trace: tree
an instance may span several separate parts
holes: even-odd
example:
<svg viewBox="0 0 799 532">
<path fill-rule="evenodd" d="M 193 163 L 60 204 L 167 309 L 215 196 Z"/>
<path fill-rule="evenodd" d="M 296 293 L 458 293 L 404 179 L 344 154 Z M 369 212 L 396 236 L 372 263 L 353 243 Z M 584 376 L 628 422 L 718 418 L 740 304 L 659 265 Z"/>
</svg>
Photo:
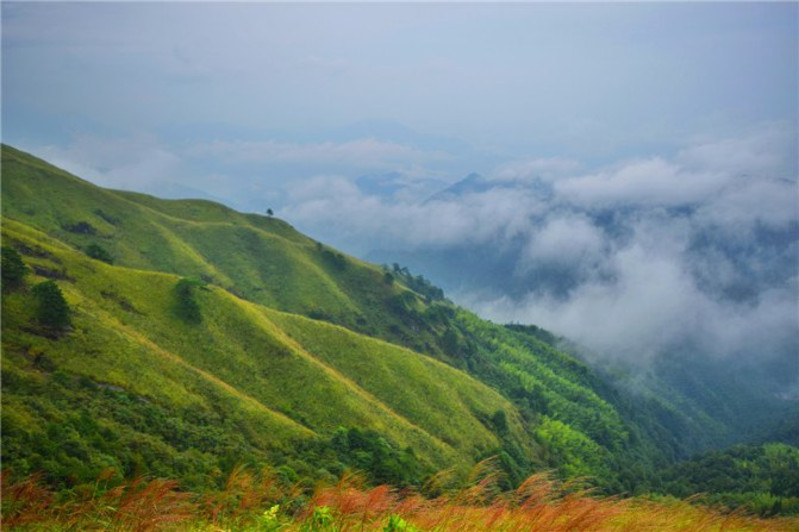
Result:
<svg viewBox="0 0 799 532">
<path fill-rule="evenodd" d="M 24 263 L 19 253 L 13 248 L 5 246 L 1 247 L 2 259 L 2 291 L 8 291 L 13 290 L 23 286 L 24 276 L 29 273 L 29 269 Z"/>
<path fill-rule="evenodd" d="M 195 299 L 192 287 L 199 283 L 195 280 L 186 278 L 182 278 L 176 284 L 174 288 L 175 300 L 175 311 L 178 317 L 188 323 L 198 323 L 202 321 L 202 317 L 199 305 Z"/>
<path fill-rule="evenodd" d="M 505 435 L 508 433 L 508 429 L 507 414 L 502 410 L 497 410 L 491 417 L 492 423 L 500 435 Z"/>
<path fill-rule="evenodd" d="M 36 317 L 40 324 L 57 331 L 62 331 L 71 325 L 70 312 L 70 308 L 57 284 L 52 280 L 48 280 L 34 286 L 32 291 L 37 301 Z"/>
<path fill-rule="evenodd" d="M 266 211 L 266 214 L 270 217 L 274 216 L 272 215 L 274 214 L 272 209 L 270 208 L 269 207 Z"/>
<path fill-rule="evenodd" d="M 92 243 L 86 247 L 85 251 L 88 256 L 95 259 L 105 262 L 109 264 L 113 264 L 113 258 L 107 250 L 98 244 Z"/>
</svg>

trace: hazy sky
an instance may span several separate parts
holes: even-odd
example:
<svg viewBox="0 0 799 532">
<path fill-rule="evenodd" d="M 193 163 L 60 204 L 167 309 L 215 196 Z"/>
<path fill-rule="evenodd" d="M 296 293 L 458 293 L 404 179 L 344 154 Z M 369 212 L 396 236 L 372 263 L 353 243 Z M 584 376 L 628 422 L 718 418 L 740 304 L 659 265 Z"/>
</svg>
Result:
<svg viewBox="0 0 799 532">
<path fill-rule="evenodd" d="M 3 3 L 3 141 L 53 157 L 103 184 L 154 189 L 153 182 L 171 181 L 195 186 L 248 208 L 230 189 L 259 186 L 273 191 L 289 180 L 334 172 L 349 175 L 389 170 L 423 173 L 452 181 L 471 171 L 487 172 L 510 159 L 558 156 L 597 165 L 632 156 L 672 153 L 695 138 L 735 135 L 766 122 L 782 122 L 797 130 L 797 4 L 687 3 L 559 4 L 403 4 L 45 3 Z"/>
<path fill-rule="evenodd" d="M 601 350 L 644 357 L 644 349 L 666 349 L 687 338 L 712 344 L 714 352 L 792 358 L 799 388 L 799 267 L 799 216 L 797 183 L 799 3 L 436 4 L 2 3 L 2 139 L 99 184 L 173 197 L 213 197 L 242 210 L 263 212 L 267 207 L 316 238 L 361 255 L 377 249 L 450 255 L 470 246 L 505 270 L 515 292 L 482 292 L 463 286 L 459 298 L 493 319 L 539 323 Z M 485 176 L 457 194 L 434 195 L 473 171 Z"/>
</svg>

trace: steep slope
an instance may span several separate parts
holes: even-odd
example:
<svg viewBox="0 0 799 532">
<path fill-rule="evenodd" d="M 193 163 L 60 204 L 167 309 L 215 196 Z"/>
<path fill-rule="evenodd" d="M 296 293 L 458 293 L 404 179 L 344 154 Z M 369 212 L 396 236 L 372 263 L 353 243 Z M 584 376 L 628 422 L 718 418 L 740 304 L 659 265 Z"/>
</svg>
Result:
<svg viewBox="0 0 799 532">
<path fill-rule="evenodd" d="M 72 345 L 74 334 L 46 348 L 61 353 L 53 368 L 148 399 L 150 389 L 170 390 L 154 381 L 132 379 L 139 364 L 151 364 L 140 357 L 121 368 L 73 356 L 81 352 L 103 353 L 109 337 L 124 336 L 141 350 L 150 350 L 214 379 L 262 407 L 322 439 L 341 426 L 374 428 L 398 448 L 412 447 L 423 463 L 433 468 L 468 463 L 497 452 L 511 482 L 522 480 L 536 464 L 555 468 L 565 477 L 591 475 L 600 484 L 618 490 L 619 469 L 610 463 L 643 460 L 646 468 L 664 452 L 653 439 L 661 434 L 639 430 L 621 417 L 603 385 L 585 365 L 520 332 L 485 322 L 441 299 L 441 292 L 403 269 L 384 270 L 343 255 L 301 235 L 284 222 L 263 216 L 245 215 L 207 201 L 167 201 L 133 193 L 103 190 L 13 148 L 3 147 L 3 189 L 6 240 L 24 254 L 39 277 L 58 277 L 70 296 L 79 300 L 77 323 L 84 307 L 104 329 L 80 335 L 87 344 Z M 204 317 L 201 324 L 180 322 L 174 310 L 177 276 L 193 276 L 208 285 L 191 289 Z M 287 439 L 280 437 L 236 444 L 256 460 Z M 14 343 L 12 334 L 3 347 L 10 353 L 25 353 L 31 340 L 19 322 L 24 340 Z M 114 266 L 86 258 L 79 250 L 114 262 Z M 451 367 L 456 367 L 495 389 L 494 393 Z M 162 408 L 180 403 L 160 395 Z M 62 250 L 39 252 L 45 244 Z M 419 353 L 445 361 L 447 367 Z M 643 444 L 630 435 L 641 434 Z"/>
<path fill-rule="evenodd" d="M 425 329 L 408 334 L 409 318 L 398 301 L 411 296 L 401 286 L 384 282 L 384 273 L 380 268 L 344 255 L 300 234 L 283 221 L 263 216 L 241 214 L 218 204 L 202 200 L 162 200 L 141 194 L 101 189 L 14 148 L 2 146 L 4 215 L 34 227 L 78 249 L 85 249 L 92 244 L 102 247 L 112 256 L 115 264 L 134 268 L 197 276 L 248 300 L 286 311 L 325 319 L 357 331 L 422 350 L 438 352 L 433 336 Z"/>
<path fill-rule="evenodd" d="M 43 469 L 55 477 L 76 457 L 64 456 L 54 464 L 48 450 L 70 418 L 83 416 L 113 435 L 114 448 L 100 449 L 76 426 L 74 448 L 87 460 L 82 466 L 95 474 L 108 465 L 129 473 L 139 466 L 151 470 L 157 455 L 190 461 L 192 453 L 203 453 L 201 463 L 191 465 L 193 475 L 208 475 L 231 466 L 238 445 L 243 456 L 265 459 L 273 452 L 289 452 L 295 441 L 333 434 L 338 427 L 362 427 L 376 430 L 399 448 L 412 448 L 423 464 L 433 469 L 467 465 L 499 445 L 499 439 L 483 421 L 497 411 L 507 412 L 511 437 L 532 452 L 512 405 L 497 393 L 455 369 L 408 350 L 322 322 L 285 314 L 240 299 L 214 286 L 195 289 L 202 316 L 201 324 L 187 323 L 175 315 L 173 290 L 179 278 L 168 274 L 124 268 L 93 260 L 22 224 L 6 219 L 3 224 L 3 244 L 20 250 L 35 273 L 30 282 L 55 276 L 73 311 L 73 331 L 57 338 L 37 327 L 31 311 L 35 306 L 29 290 L 12 292 L 3 297 L 3 462 L 12 468 Z M 207 430 L 228 432 L 198 446 L 192 439 L 164 433 L 132 419 L 118 419 L 110 412 L 115 401 L 140 403 L 149 413 L 187 427 L 207 415 Z M 51 384 L 61 389 L 60 397 L 52 397 L 52 390 L 40 395 Z M 128 446 L 139 450 L 141 461 L 123 451 Z M 219 442 L 234 447 L 219 453 Z"/>
<path fill-rule="evenodd" d="M 202 200 L 167 201 L 135 193 L 104 190 L 22 152 L 3 146 L 3 244 L 17 250 L 33 271 L 22 290 L 3 290 L 3 460 L 21 472 L 43 469 L 54 480 L 89 479 L 106 465 L 128 475 L 140 470 L 180 478 L 198 486 L 212 485 L 237 463 L 284 465 L 287 474 L 315 478 L 339 474 L 346 466 L 368 470 L 375 480 L 417 484 L 427 472 L 453 466 L 462 469 L 487 456 L 498 455 L 509 486 L 536 469 L 549 468 L 568 478 L 587 476 L 609 493 L 645 490 L 658 470 L 708 443 L 708 435 L 723 432 L 718 421 L 687 404 L 672 403 L 669 397 L 631 394 L 579 360 L 558 350 L 553 336 L 534 327 L 495 325 L 449 303 L 438 289 L 401 267 L 381 268 L 344 255 L 302 235 L 280 219 L 242 213 Z M 52 335 L 35 323 L 34 283 L 54 278 L 72 306 L 74 328 L 69 334 Z M 183 314 L 180 298 L 190 298 L 194 315 Z"/>
</svg>

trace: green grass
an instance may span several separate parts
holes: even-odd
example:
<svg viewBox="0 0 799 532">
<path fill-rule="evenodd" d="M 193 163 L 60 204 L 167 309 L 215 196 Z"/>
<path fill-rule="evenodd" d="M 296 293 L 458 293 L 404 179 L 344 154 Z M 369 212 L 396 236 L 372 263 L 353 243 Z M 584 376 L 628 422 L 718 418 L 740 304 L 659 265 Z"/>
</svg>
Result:
<svg viewBox="0 0 799 532">
<path fill-rule="evenodd" d="M 283 221 L 269 217 L 239 213 L 218 204 L 201 200 L 162 200 L 141 194 L 101 189 L 5 144 L 2 148 L 4 215 L 26 224 L 81 250 L 94 242 L 109 251 L 115 264 L 139 269 L 202 277 L 242 298 L 293 313 L 318 314 L 329 320 L 372 335 L 395 341 L 411 335 L 393 332 L 406 328 L 407 315 L 403 309 L 396 310 L 386 303 L 387 297 L 405 290 L 397 286 L 384 286 L 380 269 L 331 250 L 297 232 Z M 94 233 L 76 232 L 74 228 L 84 222 Z"/>
<path fill-rule="evenodd" d="M 415 420 L 422 429 L 436 435 L 450 446 L 462 449 L 475 456 L 500 445 L 498 439 L 486 425 L 486 420 L 498 410 L 510 413 L 513 437 L 520 442 L 525 439 L 522 425 L 509 401 L 493 391 L 487 394 L 484 385 L 472 379 L 464 379 L 464 374 L 442 363 L 398 346 L 356 334 L 335 325 L 316 322 L 297 316 L 263 309 L 287 334 L 320 360 L 352 379 L 354 383 L 374 397 L 378 397 L 397 414 Z M 453 416 L 451 412 L 459 412 L 463 415 Z"/>
<path fill-rule="evenodd" d="M 39 271 L 58 272 L 58 283 L 73 311 L 73 331 L 57 339 L 38 334 L 32 325 L 30 293 L 23 291 L 4 297 L 3 371 L 11 383 L 4 388 L 3 405 L 12 435 L 22 431 L 30 437 L 68 414 L 57 406 L 59 401 L 77 405 L 69 385 L 57 401 L 45 402 L 31 394 L 17 391 L 39 387 L 54 378 L 88 380 L 97 392 L 111 388 L 139 400 L 157 405 L 169 416 L 188 409 L 218 413 L 223 418 L 235 420 L 235 430 L 247 435 L 246 444 L 264 455 L 295 440 L 333 433 L 339 426 L 372 428 L 402 447 L 411 447 L 427 467 L 466 467 L 500 441 L 484 424 L 485 418 L 499 409 L 512 413 L 513 406 L 490 388 L 454 369 L 412 351 L 320 321 L 274 311 L 239 298 L 215 286 L 193 288 L 203 318 L 200 324 L 186 323 L 175 314 L 173 289 L 180 277 L 169 274 L 121 267 L 94 260 L 17 221 L 3 220 L 3 243 L 21 250 L 26 262 Z M 513 417 L 513 432 L 520 443 L 524 439 L 519 421 Z M 19 456 L 4 454 L 8 466 L 26 458 L 22 449 Z M 116 432 L 125 432 L 125 426 L 108 420 Z M 144 434 L 154 445 L 163 440 L 152 434 Z M 40 278 L 33 274 L 27 283 L 32 284 Z"/>
</svg>

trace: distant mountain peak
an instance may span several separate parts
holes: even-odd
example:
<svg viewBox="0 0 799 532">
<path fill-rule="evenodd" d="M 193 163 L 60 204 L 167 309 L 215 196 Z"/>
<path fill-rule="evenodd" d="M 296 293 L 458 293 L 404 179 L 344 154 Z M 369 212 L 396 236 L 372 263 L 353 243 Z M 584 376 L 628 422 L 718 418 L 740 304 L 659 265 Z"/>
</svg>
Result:
<svg viewBox="0 0 799 532">
<path fill-rule="evenodd" d="M 472 172 L 462 179 L 431 196 L 426 202 L 437 201 L 449 201 L 470 194 L 481 194 L 493 189 L 515 189 L 531 191 L 540 199 L 548 199 L 552 197 L 552 188 L 551 184 L 539 178 L 535 178 L 522 180 L 518 179 L 501 179 L 486 177 L 476 172 Z"/>
</svg>

